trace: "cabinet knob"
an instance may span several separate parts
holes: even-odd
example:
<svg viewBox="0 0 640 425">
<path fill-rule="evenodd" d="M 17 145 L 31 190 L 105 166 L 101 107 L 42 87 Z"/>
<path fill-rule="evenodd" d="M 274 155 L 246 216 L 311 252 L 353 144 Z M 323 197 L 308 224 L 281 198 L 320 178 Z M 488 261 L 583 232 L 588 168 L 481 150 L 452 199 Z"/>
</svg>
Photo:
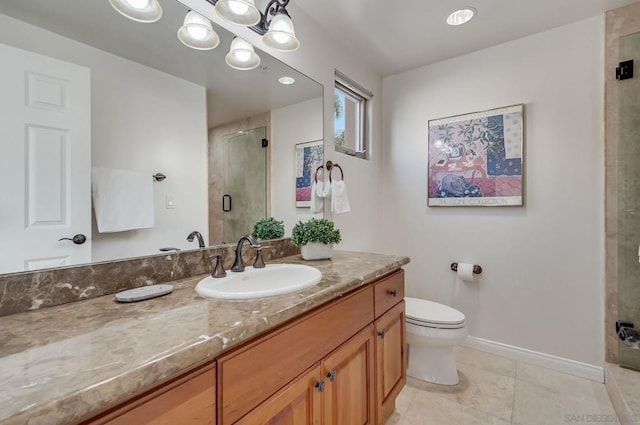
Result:
<svg viewBox="0 0 640 425">
<path fill-rule="evenodd" d="M 385 336 L 385 332 L 383 331 L 378 332 L 377 334 L 380 338 L 384 338 Z"/>
<path fill-rule="evenodd" d="M 327 378 L 328 378 L 330 382 L 334 382 L 336 378 L 337 373 L 335 372 L 337 371 L 331 371 L 327 373 Z"/>
<path fill-rule="evenodd" d="M 323 380 L 322 380 L 315 382 L 315 387 L 317 390 L 317 391 L 321 393 L 324 392 L 325 384 Z"/>
<path fill-rule="evenodd" d="M 396 297 L 397 295 L 397 290 L 389 290 L 388 292 L 392 297 Z"/>
</svg>

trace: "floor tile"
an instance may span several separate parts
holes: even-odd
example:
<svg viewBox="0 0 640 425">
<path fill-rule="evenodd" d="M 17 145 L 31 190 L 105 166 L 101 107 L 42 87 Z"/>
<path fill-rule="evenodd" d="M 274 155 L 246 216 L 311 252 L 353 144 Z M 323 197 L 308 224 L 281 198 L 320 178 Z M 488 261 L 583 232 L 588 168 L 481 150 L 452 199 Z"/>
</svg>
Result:
<svg viewBox="0 0 640 425">
<path fill-rule="evenodd" d="M 519 363 L 516 378 L 512 424 L 517 425 L 557 424 L 578 423 L 616 423 L 615 412 L 605 388 L 603 384 L 536 366 Z"/>
<path fill-rule="evenodd" d="M 530 365 L 471 349 L 458 347 L 455 352 L 461 382 L 455 386 L 441 386 L 410 378 L 398 398 L 395 411 L 386 425 L 556 425 L 590 423 L 607 423 L 618 424 L 610 399 L 603 384 L 543 368 Z"/>
</svg>

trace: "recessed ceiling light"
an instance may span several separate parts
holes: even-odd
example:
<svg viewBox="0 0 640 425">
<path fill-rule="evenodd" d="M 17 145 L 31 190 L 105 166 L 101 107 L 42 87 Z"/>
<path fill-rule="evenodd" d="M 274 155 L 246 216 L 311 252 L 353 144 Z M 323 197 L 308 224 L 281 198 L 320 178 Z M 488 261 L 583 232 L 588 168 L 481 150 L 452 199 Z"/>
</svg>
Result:
<svg viewBox="0 0 640 425">
<path fill-rule="evenodd" d="M 295 83 L 295 79 L 291 77 L 287 76 L 283 76 L 278 79 L 279 83 L 283 84 L 284 85 L 290 85 Z"/>
<path fill-rule="evenodd" d="M 446 21 L 448 25 L 456 26 L 464 24 L 470 21 L 476 14 L 476 10 L 472 8 L 463 8 L 465 9 L 460 9 L 453 12 L 447 16 Z"/>
</svg>

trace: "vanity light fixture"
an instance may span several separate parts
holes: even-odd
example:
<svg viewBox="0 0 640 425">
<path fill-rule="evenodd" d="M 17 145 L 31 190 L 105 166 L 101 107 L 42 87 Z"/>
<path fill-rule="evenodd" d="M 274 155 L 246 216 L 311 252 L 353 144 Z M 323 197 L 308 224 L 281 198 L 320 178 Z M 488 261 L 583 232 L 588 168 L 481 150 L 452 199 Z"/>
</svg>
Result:
<svg viewBox="0 0 640 425">
<path fill-rule="evenodd" d="M 476 12 L 475 8 L 469 7 L 457 10 L 449 14 L 446 19 L 446 23 L 452 26 L 456 26 L 464 24 L 468 22 L 475 16 Z"/>
<path fill-rule="evenodd" d="M 214 5 L 217 12 L 224 18 L 234 23 L 247 26 L 255 32 L 263 36 L 263 40 L 266 45 L 276 50 L 287 52 L 298 50 L 300 43 L 295 34 L 294 26 L 290 16 L 286 9 L 290 0 L 270 0 L 265 9 L 263 14 L 256 8 L 253 0 L 206 0 L 210 3 Z M 256 21 L 256 11 L 259 17 Z"/>
<path fill-rule="evenodd" d="M 211 21 L 191 9 L 185 17 L 183 26 L 178 30 L 177 35 L 178 39 L 185 45 L 196 50 L 211 50 L 218 46 L 220 39 L 218 35 L 213 29 Z"/>
<path fill-rule="evenodd" d="M 287 76 L 283 76 L 282 78 L 281 76 L 278 80 L 279 83 L 285 85 L 291 85 L 295 83 L 295 79 L 292 77 Z"/>
<path fill-rule="evenodd" d="M 250 70 L 256 68 L 260 63 L 260 57 L 256 54 L 252 45 L 242 38 L 235 36 L 231 43 L 230 50 L 225 59 L 226 63 L 231 67 L 238 70 Z"/>
<path fill-rule="evenodd" d="M 145 23 L 152 23 L 158 21 L 162 16 L 162 8 L 157 0 L 109 0 L 109 2 L 116 11 L 126 17 L 135 21 Z"/>
</svg>

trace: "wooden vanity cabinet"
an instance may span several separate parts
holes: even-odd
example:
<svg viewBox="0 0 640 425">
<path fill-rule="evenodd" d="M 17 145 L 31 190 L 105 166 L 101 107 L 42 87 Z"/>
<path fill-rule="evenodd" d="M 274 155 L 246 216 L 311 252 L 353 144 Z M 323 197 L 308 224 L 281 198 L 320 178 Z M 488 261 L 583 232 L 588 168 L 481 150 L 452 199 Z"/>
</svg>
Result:
<svg viewBox="0 0 640 425">
<path fill-rule="evenodd" d="M 304 425 L 370 425 L 383 424 L 393 412 L 396 398 L 406 381 L 405 367 L 404 286 L 404 273 L 400 270 L 370 285 L 334 301 L 312 313 L 218 358 L 218 425 L 264 425 L 281 424 Z"/>
<path fill-rule="evenodd" d="M 404 273 L 400 270 L 370 285 L 360 288 L 220 356 L 210 363 L 156 388 L 83 424 L 88 425 L 331 425 L 383 425 L 393 412 L 396 398 L 406 381 L 405 362 Z"/>
</svg>

